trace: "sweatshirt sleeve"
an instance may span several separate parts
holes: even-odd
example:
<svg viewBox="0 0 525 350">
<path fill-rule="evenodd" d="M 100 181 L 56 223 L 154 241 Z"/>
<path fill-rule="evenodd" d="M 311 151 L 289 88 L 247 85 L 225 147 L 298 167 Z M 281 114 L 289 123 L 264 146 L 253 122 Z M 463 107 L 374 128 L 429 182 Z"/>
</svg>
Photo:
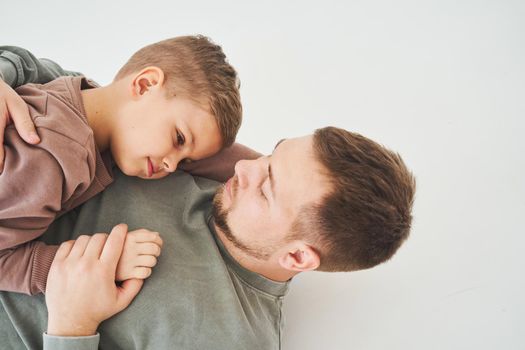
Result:
<svg viewBox="0 0 525 350">
<path fill-rule="evenodd" d="M 36 83 L 43 84 L 62 76 L 80 76 L 81 73 L 65 70 L 58 64 L 51 60 L 43 58 L 36 58 L 32 53 L 25 49 L 15 46 L 0 46 L 0 78 L 13 88 L 29 83 Z"/>
<path fill-rule="evenodd" d="M 193 162 L 181 164 L 180 169 L 190 173 L 193 175 L 200 176 L 221 182 L 224 182 L 234 175 L 234 168 L 237 161 L 245 159 L 257 159 L 263 155 L 243 145 L 236 143 L 235 144 L 222 150 L 214 156 L 201 160 Z"/>
<path fill-rule="evenodd" d="M 53 156 L 43 149 L 36 147 L 14 147 L 9 137 L 5 139 L 6 158 L 4 171 L 0 176 L 0 277 L 0 290 L 34 294 L 45 291 L 45 287 L 48 272 L 58 247 L 46 245 L 41 241 L 33 241 L 44 232 L 54 219 L 61 208 L 62 189 L 64 181 L 61 168 Z M 22 145 L 22 141 L 18 141 L 18 146 Z"/>
<path fill-rule="evenodd" d="M 98 349 L 100 337 L 99 332 L 95 335 L 90 336 L 72 337 L 64 337 L 47 335 L 45 332 L 43 335 L 43 350 L 69 350 L 73 349 L 78 350 L 94 350 Z"/>
<path fill-rule="evenodd" d="M 84 191 L 91 183 L 90 173 L 86 150 L 69 143 L 62 142 L 58 136 L 49 135 L 53 132 L 44 128 L 38 128 L 42 135 L 42 142 L 37 146 L 27 145 L 17 134 L 13 127 L 7 127 L 6 132 L 5 145 L 5 161 L 4 170 L 0 177 L 0 290 L 19 292 L 29 294 L 45 293 L 48 272 L 58 247 L 34 240 L 44 232 L 61 211 L 64 203 L 75 195 Z M 64 154 L 60 154 L 58 150 L 62 150 Z"/>
</svg>

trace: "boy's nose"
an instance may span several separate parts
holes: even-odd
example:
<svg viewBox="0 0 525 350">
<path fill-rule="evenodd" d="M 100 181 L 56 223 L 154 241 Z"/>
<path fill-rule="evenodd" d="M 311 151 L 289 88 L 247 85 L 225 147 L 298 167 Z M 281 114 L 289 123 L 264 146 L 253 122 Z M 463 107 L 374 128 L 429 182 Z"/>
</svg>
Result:
<svg viewBox="0 0 525 350">
<path fill-rule="evenodd" d="M 177 168 L 180 159 L 178 158 L 180 157 L 172 156 L 167 156 L 162 160 L 163 170 L 167 172 L 174 172 Z"/>
</svg>

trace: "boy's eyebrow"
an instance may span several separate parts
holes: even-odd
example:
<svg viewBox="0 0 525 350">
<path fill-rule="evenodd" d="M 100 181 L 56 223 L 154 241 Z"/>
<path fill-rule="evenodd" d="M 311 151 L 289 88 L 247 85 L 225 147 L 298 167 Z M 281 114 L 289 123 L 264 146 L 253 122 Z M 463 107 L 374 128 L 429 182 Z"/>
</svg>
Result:
<svg viewBox="0 0 525 350">
<path fill-rule="evenodd" d="M 189 138 L 190 140 L 187 139 L 188 143 L 186 146 L 191 150 L 194 150 L 195 148 L 196 140 L 195 136 L 192 132 L 190 128 L 187 128 L 186 135 L 187 135 L 191 136 Z"/>
<path fill-rule="evenodd" d="M 188 129 L 188 133 L 191 137 L 191 144 L 194 149 L 196 141 L 196 139 L 195 135 L 192 133 L 190 129 Z"/>
</svg>

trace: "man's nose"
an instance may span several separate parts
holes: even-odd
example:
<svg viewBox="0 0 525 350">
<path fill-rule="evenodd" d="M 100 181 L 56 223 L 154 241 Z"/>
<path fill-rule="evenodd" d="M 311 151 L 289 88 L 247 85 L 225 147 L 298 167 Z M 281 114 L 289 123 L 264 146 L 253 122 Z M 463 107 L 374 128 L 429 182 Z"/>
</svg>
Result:
<svg viewBox="0 0 525 350">
<path fill-rule="evenodd" d="M 251 184 L 258 183 L 262 177 L 263 171 L 262 172 L 263 166 L 262 162 L 263 158 L 260 158 L 256 160 L 241 160 L 236 163 L 235 168 L 235 175 L 237 176 L 238 186 L 241 188 L 247 188 Z"/>
</svg>

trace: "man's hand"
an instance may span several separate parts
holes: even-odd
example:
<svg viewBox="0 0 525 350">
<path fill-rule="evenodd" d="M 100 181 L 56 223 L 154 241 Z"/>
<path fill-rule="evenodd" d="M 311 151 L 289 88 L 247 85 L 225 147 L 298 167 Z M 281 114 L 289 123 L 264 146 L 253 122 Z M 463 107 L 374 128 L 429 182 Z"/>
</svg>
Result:
<svg viewBox="0 0 525 350">
<path fill-rule="evenodd" d="M 32 120 L 28 111 L 28 107 L 21 97 L 8 85 L 4 81 L 0 79 L 0 173 L 2 172 L 4 164 L 4 149 L 3 145 L 5 129 L 12 122 L 14 122 L 16 130 L 27 143 L 36 144 L 40 142 L 40 140 L 36 131 Z"/>
<path fill-rule="evenodd" d="M 127 225 L 121 224 L 114 227 L 110 235 L 102 234 L 96 234 L 92 236 L 80 236 L 77 240 L 64 242 L 59 248 L 50 269 L 47 282 L 46 295 L 46 302 L 48 310 L 48 334 L 60 336 L 85 336 L 95 334 L 100 323 L 126 308 L 141 289 L 144 280 L 132 279 L 123 282 L 120 287 L 115 284 L 115 276 L 117 264 L 123 248 L 127 230 Z"/>
<path fill-rule="evenodd" d="M 157 264 L 157 258 L 160 254 L 163 242 L 159 234 L 145 229 L 139 229 L 128 233 L 124 244 L 123 251 L 117 266 L 116 277 L 116 281 L 122 281 L 134 278 L 141 279 L 147 278 L 151 275 L 152 269 Z"/>
</svg>

